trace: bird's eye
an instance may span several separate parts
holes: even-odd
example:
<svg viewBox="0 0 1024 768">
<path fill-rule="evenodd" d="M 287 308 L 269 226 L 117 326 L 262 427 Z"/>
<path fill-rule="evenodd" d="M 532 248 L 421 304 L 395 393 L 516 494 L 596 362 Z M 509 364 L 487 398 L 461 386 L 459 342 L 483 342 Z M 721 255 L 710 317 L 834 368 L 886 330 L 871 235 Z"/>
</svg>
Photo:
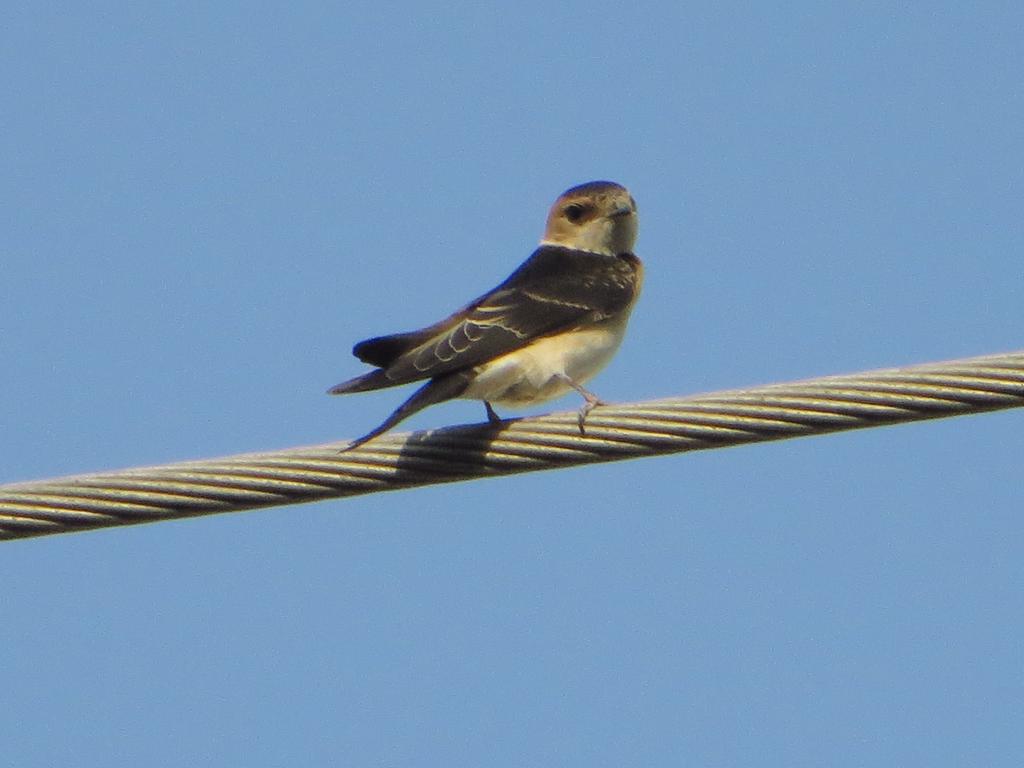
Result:
<svg viewBox="0 0 1024 768">
<path fill-rule="evenodd" d="M 564 211 L 565 215 L 568 220 L 573 223 L 577 223 L 583 216 L 585 211 L 584 206 L 577 204 L 569 204 Z"/>
</svg>

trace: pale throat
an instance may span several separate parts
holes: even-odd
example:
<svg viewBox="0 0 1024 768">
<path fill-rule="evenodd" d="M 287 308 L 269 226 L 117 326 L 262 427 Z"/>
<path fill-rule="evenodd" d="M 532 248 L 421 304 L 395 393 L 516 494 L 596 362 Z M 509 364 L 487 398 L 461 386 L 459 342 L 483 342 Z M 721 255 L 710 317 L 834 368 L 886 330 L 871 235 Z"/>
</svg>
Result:
<svg viewBox="0 0 1024 768">
<path fill-rule="evenodd" d="M 606 220 L 593 222 L 568 236 L 559 236 L 561 233 L 546 237 L 540 244 L 566 247 L 606 255 L 616 255 L 632 252 L 637 230 L 634 220 L 616 221 Z"/>
</svg>

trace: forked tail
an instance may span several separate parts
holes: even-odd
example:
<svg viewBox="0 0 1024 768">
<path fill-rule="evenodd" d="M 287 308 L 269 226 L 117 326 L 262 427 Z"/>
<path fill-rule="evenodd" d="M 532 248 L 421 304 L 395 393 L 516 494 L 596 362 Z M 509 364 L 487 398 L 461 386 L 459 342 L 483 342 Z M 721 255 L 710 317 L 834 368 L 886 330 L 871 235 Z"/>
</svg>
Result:
<svg viewBox="0 0 1024 768">
<path fill-rule="evenodd" d="M 469 379 L 465 372 L 459 371 L 431 379 L 403 403 L 381 424 L 370 432 L 349 444 L 341 452 L 349 451 L 388 431 L 402 421 L 428 406 L 458 397 L 468 387 Z M 347 389 L 346 391 L 362 391 L 359 389 Z"/>
</svg>

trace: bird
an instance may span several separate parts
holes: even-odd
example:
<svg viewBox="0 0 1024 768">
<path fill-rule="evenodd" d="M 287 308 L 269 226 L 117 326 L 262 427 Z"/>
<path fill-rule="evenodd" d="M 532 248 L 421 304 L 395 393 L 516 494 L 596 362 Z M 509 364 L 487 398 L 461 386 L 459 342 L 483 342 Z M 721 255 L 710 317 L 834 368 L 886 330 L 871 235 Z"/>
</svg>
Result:
<svg viewBox="0 0 1024 768">
<path fill-rule="evenodd" d="M 418 330 L 370 338 L 354 345 L 353 355 L 376 369 L 329 388 L 328 394 L 337 395 L 381 389 L 427 380 L 378 426 L 341 450 L 349 451 L 381 435 L 423 408 L 454 398 L 483 400 L 489 422 L 502 422 L 492 406 L 523 407 L 545 402 L 574 390 L 585 399 L 577 417 L 580 433 L 585 434 L 585 419 L 593 408 L 605 403 L 583 386 L 610 361 L 623 339 L 630 314 L 641 292 L 644 265 L 633 252 L 638 229 L 637 205 L 627 188 L 611 181 L 593 181 L 569 188 L 550 207 L 543 236 L 536 250 L 503 282 L 441 321 Z"/>
</svg>

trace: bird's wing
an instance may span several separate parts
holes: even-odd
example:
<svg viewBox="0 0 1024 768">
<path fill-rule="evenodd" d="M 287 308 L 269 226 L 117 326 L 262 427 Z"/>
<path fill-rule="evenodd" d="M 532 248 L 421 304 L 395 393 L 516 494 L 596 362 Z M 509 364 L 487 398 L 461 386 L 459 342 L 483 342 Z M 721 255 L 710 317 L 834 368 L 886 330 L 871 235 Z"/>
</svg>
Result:
<svg viewBox="0 0 1024 768">
<path fill-rule="evenodd" d="M 371 339 L 357 345 L 354 351 L 360 359 L 381 366 L 383 378 L 395 385 L 466 369 L 525 346 L 536 338 L 613 316 L 631 305 L 639 289 L 640 275 L 639 261 L 633 255 L 609 256 L 551 246 L 542 246 L 502 284 L 443 321 L 419 331 Z"/>
</svg>

